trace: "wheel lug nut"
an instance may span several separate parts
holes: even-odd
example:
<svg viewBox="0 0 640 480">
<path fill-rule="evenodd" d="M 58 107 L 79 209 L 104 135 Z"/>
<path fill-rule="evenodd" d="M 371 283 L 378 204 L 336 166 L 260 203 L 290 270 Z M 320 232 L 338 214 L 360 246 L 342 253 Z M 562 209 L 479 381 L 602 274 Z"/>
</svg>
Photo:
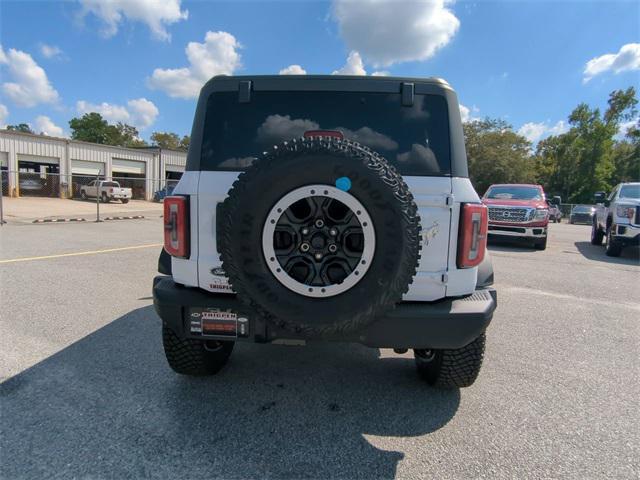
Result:
<svg viewBox="0 0 640 480">
<path fill-rule="evenodd" d="M 335 244 L 330 244 L 328 248 L 329 252 L 334 253 L 337 251 L 337 245 Z"/>
<path fill-rule="evenodd" d="M 305 242 L 300 245 L 300 250 L 303 252 L 308 252 L 310 248 L 310 245 L 306 242 Z"/>
<path fill-rule="evenodd" d="M 309 229 L 305 227 L 305 228 L 302 229 L 302 234 L 304 235 L 308 235 L 309 231 Z"/>
<path fill-rule="evenodd" d="M 329 232 L 331 236 L 336 236 L 338 232 L 337 231 L 335 228 L 330 229 L 330 232 Z"/>
<path fill-rule="evenodd" d="M 318 259 L 318 261 L 322 259 L 322 257 L 323 257 L 321 253 L 316 253 L 314 256 L 317 261 Z"/>
<path fill-rule="evenodd" d="M 318 228 L 320 228 L 324 227 L 324 221 L 321 219 L 317 219 L 315 222 L 315 226 Z"/>
</svg>

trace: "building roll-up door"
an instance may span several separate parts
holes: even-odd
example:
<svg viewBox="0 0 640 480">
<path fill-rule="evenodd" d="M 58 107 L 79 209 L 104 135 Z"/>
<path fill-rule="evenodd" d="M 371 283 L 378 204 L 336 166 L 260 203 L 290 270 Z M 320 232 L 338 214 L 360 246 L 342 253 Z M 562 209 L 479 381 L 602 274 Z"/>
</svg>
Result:
<svg viewBox="0 0 640 480">
<path fill-rule="evenodd" d="M 94 162 L 79 160 L 72 160 L 72 174 L 77 175 L 84 175 L 91 176 L 104 175 L 104 163 L 100 162 Z"/>
<path fill-rule="evenodd" d="M 119 173 L 133 174 L 136 175 L 144 175 L 146 170 L 145 169 L 146 165 L 145 162 L 129 160 L 113 158 L 112 163 L 112 172 L 114 177 Z"/>
</svg>

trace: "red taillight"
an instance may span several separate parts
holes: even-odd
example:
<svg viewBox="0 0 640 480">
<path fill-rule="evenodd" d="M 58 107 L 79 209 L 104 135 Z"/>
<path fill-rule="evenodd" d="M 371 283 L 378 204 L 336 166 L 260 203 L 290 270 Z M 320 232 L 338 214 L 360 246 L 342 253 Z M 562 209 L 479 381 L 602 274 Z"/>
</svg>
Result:
<svg viewBox="0 0 640 480">
<path fill-rule="evenodd" d="M 344 135 L 341 131 L 333 130 L 309 130 L 304 132 L 303 136 L 306 138 L 311 137 L 332 137 L 342 139 L 344 139 Z"/>
<path fill-rule="evenodd" d="M 487 206 L 480 204 L 463 204 L 461 213 L 459 229 L 459 237 L 457 263 L 458 268 L 469 268 L 477 266 L 483 261 L 486 249 L 488 225 L 488 221 Z"/>
<path fill-rule="evenodd" d="M 188 198 L 181 196 L 169 196 L 164 199 L 164 249 L 172 256 L 186 258 L 189 256 L 189 219 Z"/>
</svg>

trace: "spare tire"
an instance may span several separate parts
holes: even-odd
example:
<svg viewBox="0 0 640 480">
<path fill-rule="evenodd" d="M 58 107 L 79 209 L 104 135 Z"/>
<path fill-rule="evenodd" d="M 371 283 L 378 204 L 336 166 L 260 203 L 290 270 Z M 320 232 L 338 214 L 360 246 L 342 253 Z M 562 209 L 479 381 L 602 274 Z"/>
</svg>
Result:
<svg viewBox="0 0 640 480">
<path fill-rule="evenodd" d="M 358 143 L 331 137 L 312 137 L 292 140 L 273 147 L 237 178 L 219 212 L 218 231 L 218 247 L 224 269 L 233 288 L 240 298 L 268 321 L 284 329 L 309 336 L 321 336 L 357 331 L 400 301 L 412 281 L 419 257 L 419 218 L 413 198 L 401 175 L 381 156 Z"/>
</svg>

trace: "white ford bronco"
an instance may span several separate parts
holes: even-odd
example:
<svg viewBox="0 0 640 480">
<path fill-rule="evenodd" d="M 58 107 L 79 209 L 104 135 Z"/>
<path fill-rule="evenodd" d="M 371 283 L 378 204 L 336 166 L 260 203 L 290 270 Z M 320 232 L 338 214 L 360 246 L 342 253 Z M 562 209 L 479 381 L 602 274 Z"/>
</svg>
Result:
<svg viewBox="0 0 640 480">
<path fill-rule="evenodd" d="M 479 372 L 484 354 L 485 332 L 496 306 L 492 266 L 486 252 L 487 212 L 469 180 L 459 105 L 455 91 L 443 80 L 377 77 L 313 76 L 215 76 L 201 90 L 195 117 L 185 173 L 164 206 L 165 241 L 153 287 L 154 306 L 162 321 L 164 351 L 170 367 L 180 374 L 215 374 L 225 365 L 236 342 L 287 343 L 299 344 L 315 340 L 353 342 L 403 353 L 413 348 L 418 372 L 431 385 L 453 389 L 473 384 Z"/>
</svg>

